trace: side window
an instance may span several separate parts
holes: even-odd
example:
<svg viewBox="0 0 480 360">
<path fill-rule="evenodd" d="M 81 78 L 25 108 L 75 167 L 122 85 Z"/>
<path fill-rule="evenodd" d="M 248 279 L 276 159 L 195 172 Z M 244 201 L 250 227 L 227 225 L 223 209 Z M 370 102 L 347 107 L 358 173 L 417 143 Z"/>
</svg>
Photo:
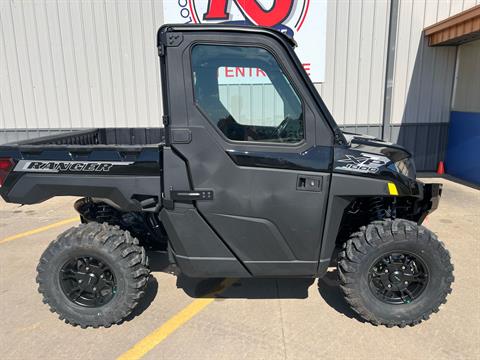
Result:
<svg viewBox="0 0 480 360">
<path fill-rule="evenodd" d="M 272 54 L 263 48 L 242 46 L 213 45 L 195 45 L 192 51 L 192 61 L 195 102 L 214 126 L 218 127 L 227 138 L 238 141 L 263 142 L 297 143 L 304 139 L 304 130 L 302 104 L 298 96 Z"/>
</svg>

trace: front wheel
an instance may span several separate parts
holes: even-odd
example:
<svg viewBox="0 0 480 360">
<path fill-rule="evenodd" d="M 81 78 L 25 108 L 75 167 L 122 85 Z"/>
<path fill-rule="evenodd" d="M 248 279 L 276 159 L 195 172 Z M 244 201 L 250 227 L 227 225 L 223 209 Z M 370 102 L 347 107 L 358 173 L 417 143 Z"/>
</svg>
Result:
<svg viewBox="0 0 480 360">
<path fill-rule="evenodd" d="M 338 270 L 340 285 L 346 300 L 351 306 L 353 310 L 366 320 L 376 325 L 397 326 L 415 325 L 428 318 L 433 312 L 437 312 L 441 304 L 445 303 L 447 295 L 451 292 L 451 284 L 454 280 L 453 271 L 449 253 L 433 233 L 422 226 L 410 221 L 400 219 L 392 220 L 374 221 L 354 233 L 344 245 L 338 260 Z"/>
<path fill-rule="evenodd" d="M 145 292 L 145 288 L 149 277 L 149 272 L 145 250 L 138 245 L 138 240 L 132 237 L 128 231 L 123 231 L 117 226 L 93 223 L 82 224 L 63 233 L 53 242 L 49 246 L 42 255 L 37 269 L 38 273 L 37 280 L 39 292 L 43 295 L 43 301 L 50 306 L 51 311 L 58 313 L 60 318 L 73 325 L 79 325 L 84 328 L 89 326 L 96 327 L 107 327 L 120 322 L 131 313 Z"/>
</svg>

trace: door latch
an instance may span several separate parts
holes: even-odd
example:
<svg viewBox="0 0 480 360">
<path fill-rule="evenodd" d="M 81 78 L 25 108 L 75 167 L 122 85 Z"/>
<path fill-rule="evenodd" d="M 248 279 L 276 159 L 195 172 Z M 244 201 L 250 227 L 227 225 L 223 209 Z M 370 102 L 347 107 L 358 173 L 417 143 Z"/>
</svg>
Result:
<svg viewBox="0 0 480 360">
<path fill-rule="evenodd" d="M 299 175 L 297 179 L 297 190 L 304 191 L 322 192 L 323 182 L 323 177 L 317 176 L 307 176 Z"/>
</svg>

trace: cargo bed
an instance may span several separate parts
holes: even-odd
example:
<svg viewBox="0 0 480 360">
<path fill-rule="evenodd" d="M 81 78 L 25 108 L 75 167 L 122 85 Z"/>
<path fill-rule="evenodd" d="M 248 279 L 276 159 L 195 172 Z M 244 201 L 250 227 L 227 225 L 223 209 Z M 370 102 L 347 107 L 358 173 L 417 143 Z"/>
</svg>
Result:
<svg viewBox="0 0 480 360">
<path fill-rule="evenodd" d="M 8 143 L 0 146 L 0 148 L 17 147 L 41 146 L 52 145 L 63 146 L 67 145 L 78 146 L 111 146 L 115 145 L 128 146 L 138 146 L 159 144 L 164 142 L 164 128 L 98 128 L 92 129 L 68 131 L 58 134 Z"/>
<path fill-rule="evenodd" d="M 163 134 L 163 128 L 105 128 L 74 131 L 11 143 L 0 146 L 0 159 L 6 159 L 12 163 L 11 172 L 0 183 L 0 193 L 6 201 L 27 204 L 39 203 L 55 196 L 78 196 L 108 199 L 113 205 L 126 211 L 156 211 L 161 204 L 161 189 Z"/>
</svg>

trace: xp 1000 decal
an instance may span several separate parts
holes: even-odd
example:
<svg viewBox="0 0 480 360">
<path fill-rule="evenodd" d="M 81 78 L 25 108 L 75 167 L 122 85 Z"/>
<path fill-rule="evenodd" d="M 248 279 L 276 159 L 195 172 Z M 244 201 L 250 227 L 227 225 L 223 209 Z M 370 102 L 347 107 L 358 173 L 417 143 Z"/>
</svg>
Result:
<svg viewBox="0 0 480 360">
<path fill-rule="evenodd" d="M 327 0 L 186 0 L 163 1 L 165 23 L 184 24 L 226 23 L 231 24 L 260 26 L 273 28 L 295 39 L 298 44 L 296 51 L 306 71 L 310 76 L 313 82 L 323 82 L 325 77 L 325 60 Z"/>
<path fill-rule="evenodd" d="M 379 172 L 380 168 L 384 166 L 391 161 L 386 157 L 365 153 L 361 153 L 361 156 L 345 155 L 346 157 L 336 162 L 343 164 L 335 167 L 335 170 L 341 170 L 362 173 L 372 173 L 374 174 Z"/>
</svg>

